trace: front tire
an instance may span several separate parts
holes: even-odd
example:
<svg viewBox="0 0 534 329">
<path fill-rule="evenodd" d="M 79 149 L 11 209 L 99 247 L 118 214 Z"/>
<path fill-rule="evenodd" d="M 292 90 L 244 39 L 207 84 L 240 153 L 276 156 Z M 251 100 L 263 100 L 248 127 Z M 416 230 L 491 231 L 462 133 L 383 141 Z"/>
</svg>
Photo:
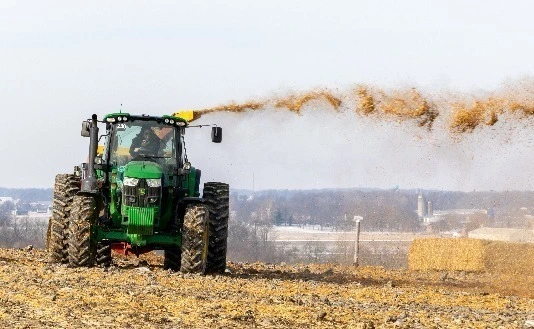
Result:
<svg viewBox="0 0 534 329">
<path fill-rule="evenodd" d="M 60 174 L 55 177 L 53 204 L 53 213 L 49 220 L 47 235 L 47 248 L 49 253 L 50 261 L 54 263 L 68 263 L 68 242 L 69 220 L 72 208 L 73 198 L 80 189 L 80 180 L 75 175 L 69 174 Z"/>
<path fill-rule="evenodd" d="M 96 248 L 96 265 L 100 267 L 107 267 L 111 266 L 112 261 L 111 250 L 111 245 L 109 241 L 101 241 L 97 243 Z"/>
<path fill-rule="evenodd" d="M 209 212 L 205 205 L 195 204 L 186 206 L 182 234 L 181 268 L 182 273 L 197 273 L 204 274 L 206 270 L 209 234 L 208 229 Z"/>
<path fill-rule="evenodd" d="M 95 261 L 96 247 L 92 244 L 91 237 L 91 224 L 95 223 L 97 215 L 97 201 L 94 196 L 78 195 L 73 198 L 73 207 L 69 224 L 69 238 L 68 253 L 70 265 L 74 267 L 88 267 L 93 265 Z"/>
<path fill-rule="evenodd" d="M 209 209 L 209 241 L 207 265 L 206 273 L 224 273 L 226 268 L 227 241 L 228 235 L 229 203 L 229 185 L 224 183 L 212 182 L 208 182 L 204 184 L 203 197 Z"/>
</svg>

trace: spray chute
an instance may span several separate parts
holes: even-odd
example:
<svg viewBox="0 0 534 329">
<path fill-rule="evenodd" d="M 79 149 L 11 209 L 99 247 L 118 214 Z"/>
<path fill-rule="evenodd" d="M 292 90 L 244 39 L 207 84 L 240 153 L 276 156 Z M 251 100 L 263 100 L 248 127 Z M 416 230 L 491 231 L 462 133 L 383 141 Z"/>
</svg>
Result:
<svg viewBox="0 0 534 329">
<path fill-rule="evenodd" d="M 171 115 L 173 115 L 173 116 L 184 119 L 185 120 L 188 122 L 190 122 L 198 118 L 199 116 L 193 111 L 195 110 L 191 110 L 187 109 L 189 110 L 179 110 Z"/>
</svg>

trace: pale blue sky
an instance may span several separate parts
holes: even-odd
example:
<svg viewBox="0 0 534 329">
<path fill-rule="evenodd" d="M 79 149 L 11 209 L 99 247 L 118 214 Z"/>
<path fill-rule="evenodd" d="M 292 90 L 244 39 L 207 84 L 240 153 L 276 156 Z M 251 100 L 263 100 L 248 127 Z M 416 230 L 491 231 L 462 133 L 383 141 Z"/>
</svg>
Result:
<svg viewBox="0 0 534 329">
<path fill-rule="evenodd" d="M 80 122 L 94 112 L 101 116 L 120 107 L 132 113 L 167 114 L 178 108 L 199 108 L 322 86 L 343 91 L 357 83 L 371 83 L 384 87 L 417 86 L 427 90 L 455 89 L 466 93 L 497 88 L 503 81 L 534 75 L 533 1 L 231 1 L 190 2 L 174 1 L 19 1 L 1 0 L 0 5 L 0 110 L 4 118 L 0 124 L 0 149 L 4 155 L 0 172 L 0 187 L 51 187 L 56 172 L 69 172 L 74 165 L 86 159 L 86 141 L 79 136 Z M 518 174 L 508 177 L 509 172 L 533 172 L 532 145 L 524 131 L 516 130 L 517 139 L 488 144 L 484 153 L 474 146 L 479 142 L 452 143 L 444 150 L 412 136 L 419 134 L 389 125 L 374 127 L 372 122 L 359 122 L 352 125 L 343 116 L 321 117 L 305 112 L 302 117 L 273 113 L 205 117 L 204 122 L 218 121 L 224 125 L 226 138 L 222 145 L 210 145 L 208 130 L 191 135 L 191 158 L 204 172 L 206 178 L 228 181 L 233 187 L 248 188 L 254 171 L 257 188 L 386 187 L 390 186 L 463 189 L 532 189 L 533 175 Z M 450 143 L 446 138 L 431 136 L 441 144 Z M 391 137 L 400 143 L 393 150 L 390 146 Z M 333 178 L 332 167 L 344 174 Z M 494 152 L 502 155 L 487 158 Z"/>
</svg>

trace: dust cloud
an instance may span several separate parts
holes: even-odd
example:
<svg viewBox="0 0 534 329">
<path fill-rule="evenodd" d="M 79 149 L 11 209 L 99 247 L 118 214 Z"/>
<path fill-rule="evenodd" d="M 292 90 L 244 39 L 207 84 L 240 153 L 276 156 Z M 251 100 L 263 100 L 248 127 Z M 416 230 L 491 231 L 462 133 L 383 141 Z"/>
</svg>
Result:
<svg viewBox="0 0 534 329">
<path fill-rule="evenodd" d="M 367 187 L 390 188 L 423 188 L 466 191 L 479 190 L 530 190 L 534 183 L 530 174 L 534 169 L 533 140 L 531 129 L 534 123 L 534 96 L 531 92 L 532 79 L 505 84 L 500 90 L 470 94 L 442 90 L 432 91 L 415 88 L 382 89 L 374 86 L 360 85 L 342 91 L 338 90 L 317 89 L 306 92 L 256 99 L 246 102 L 233 102 L 199 111 L 200 123 L 217 123 L 225 128 L 223 145 L 205 145 L 205 135 L 197 137 L 195 132 L 188 133 L 188 142 L 199 146 L 189 148 L 191 156 L 204 173 L 219 172 L 214 163 L 221 162 L 229 165 L 228 177 L 217 177 L 232 182 L 236 188 L 259 189 L 299 189 Z M 217 178 L 205 176 L 206 180 Z"/>
</svg>

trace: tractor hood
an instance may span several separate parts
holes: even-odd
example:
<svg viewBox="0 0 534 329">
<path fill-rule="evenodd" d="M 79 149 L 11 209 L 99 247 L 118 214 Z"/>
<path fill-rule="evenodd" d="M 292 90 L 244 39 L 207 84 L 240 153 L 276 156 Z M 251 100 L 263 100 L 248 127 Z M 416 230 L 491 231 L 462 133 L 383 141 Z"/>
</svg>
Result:
<svg viewBox="0 0 534 329">
<path fill-rule="evenodd" d="M 149 161 L 132 161 L 125 166 L 124 175 L 126 177 L 136 178 L 153 179 L 157 179 L 162 177 L 163 170 L 159 164 Z"/>
</svg>

